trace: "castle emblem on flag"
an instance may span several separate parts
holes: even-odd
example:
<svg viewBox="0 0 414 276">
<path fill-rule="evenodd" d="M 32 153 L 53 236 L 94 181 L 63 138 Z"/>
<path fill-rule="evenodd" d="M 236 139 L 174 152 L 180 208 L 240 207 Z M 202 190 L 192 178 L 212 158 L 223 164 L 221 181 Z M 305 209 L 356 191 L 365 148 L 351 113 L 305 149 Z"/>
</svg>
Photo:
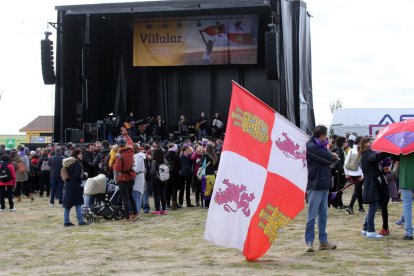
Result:
<svg viewBox="0 0 414 276">
<path fill-rule="evenodd" d="M 269 242 L 272 243 L 276 240 L 278 236 L 280 231 L 292 220 L 283 214 L 277 207 L 273 206 L 268 202 L 266 209 L 262 209 L 259 214 L 260 220 L 258 227 L 263 229 L 265 235 L 268 236 Z"/>
<path fill-rule="evenodd" d="M 302 161 L 303 167 L 307 166 L 306 165 L 306 149 L 300 150 L 300 146 L 296 143 L 292 141 L 289 137 L 287 133 L 283 132 L 282 135 L 286 139 L 282 141 L 279 137 L 277 141 L 275 141 L 276 146 L 281 150 L 286 157 Z"/>
<path fill-rule="evenodd" d="M 228 179 L 224 179 L 222 183 L 228 187 L 223 191 L 220 187 L 216 194 L 214 199 L 217 204 L 223 205 L 225 212 L 237 212 L 237 210 L 241 209 L 243 213 L 246 217 L 250 217 L 250 208 L 249 203 L 255 199 L 254 193 L 247 194 L 246 190 L 246 186 L 242 184 L 241 186 L 236 184 L 230 183 Z"/>
<path fill-rule="evenodd" d="M 232 111 L 231 116 L 234 120 L 234 125 L 241 127 L 243 131 L 249 134 L 255 139 L 265 144 L 269 139 L 268 130 L 269 128 L 267 124 L 257 116 L 246 111 L 244 111 L 237 107 L 236 111 Z"/>
</svg>

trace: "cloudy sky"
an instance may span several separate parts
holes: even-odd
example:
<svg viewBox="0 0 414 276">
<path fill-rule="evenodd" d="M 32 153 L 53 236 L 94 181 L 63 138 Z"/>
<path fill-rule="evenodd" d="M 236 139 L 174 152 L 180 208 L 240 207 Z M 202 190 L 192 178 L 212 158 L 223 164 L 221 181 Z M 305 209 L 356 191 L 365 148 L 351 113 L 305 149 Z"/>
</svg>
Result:
<svg viewBox="0 0 414 276">
<path fill-rule="evenodd" d="M 307 0 L 308 11 L 312 15 L 311 26 L 314 102 L 316 122 L 329 125 L 331 118 L 329 104 L 338 99 L 342 102 L 344 107 L 414 107 L 414 98 L 413 66 L 414 62 L 414 33 L 412 29 L 414 25 L 414 0 L 366 0 L 362 1 L 352 0 Z M 55 6 L 64 5 L 127 1 L 60 0 L 38 1 L 20 0 L 22 1 L 1 1 L 0 6 L 0 32 L 2 39 L 0 46 L 0 134 L 17 134 L 20 129 L 39 115 L 53 115 L 54 86 L 44 86 L 41 74 L 40 49 L 40 40 L 44 37 L 43 32 L 48 29 L 53 32 L 52 40 L 55 40 L 55 33 L 53 28 L 47 26 L 46 21 L 56 22 Z"/>
</svg>

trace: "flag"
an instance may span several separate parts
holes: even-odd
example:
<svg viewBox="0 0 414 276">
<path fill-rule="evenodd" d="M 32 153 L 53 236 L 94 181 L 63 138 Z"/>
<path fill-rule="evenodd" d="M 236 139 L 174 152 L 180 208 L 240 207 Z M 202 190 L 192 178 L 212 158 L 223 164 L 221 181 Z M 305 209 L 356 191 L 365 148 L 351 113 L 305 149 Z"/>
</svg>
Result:
<svg viewBox="0 0 414 276">
<path fill-rule="evenodd" d="M 233 82 L 232 89 L 232 94 L 225 140 L 223 146 L 219 167 L 208 213 L 204 238 L 220 246 L 236 248 L 242 251 L 247 260 L 254 260 L 261 257 L 277 239 L 281 231 L 304 207 L 304 198 L 307 180 L 306 154 L 305 147 L 309 137 L 294 125 L 239 85 Z"/>
<path fill-rule="evenodd" d="M 251 24 L 248 19 L 241 20 L 240 18 L 239 20 L 232 21 L 227 28 L 227 33 L 228 41 L 235 43 L 240 44 L 248 45 L 253 44 L 253 36 L 252 31 L 250 26 Z"/>
<path fill-rule="evenodd" d="M 225 33 L 225 28 L 224 24 L 218 24 L 220 25 L 215 25 L 209 26 L 201 30 L 203 32 L 211 36 L 213 36 L 220 35 Z"/>
</svg>

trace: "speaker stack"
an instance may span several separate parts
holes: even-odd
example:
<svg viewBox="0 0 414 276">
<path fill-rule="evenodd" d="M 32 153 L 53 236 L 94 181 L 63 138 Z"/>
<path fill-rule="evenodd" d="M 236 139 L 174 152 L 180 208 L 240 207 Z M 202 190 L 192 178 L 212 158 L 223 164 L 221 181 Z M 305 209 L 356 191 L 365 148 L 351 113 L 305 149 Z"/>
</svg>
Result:
<svg viewBox="0 0 414 276">
<path fill-rule="evenodd" d="M 49 84 L 55 84 L 56 82 L 56 78 L 54 70 L 53 46 L 53 42 L 47 38 L 42 40 L 41 41 L 41 54 L 42 70 L 42 74 L 44 82 L 44 84 L 48 85 Z"/>
<path fill-rule="evenodd" d="M 270 31 L 265 33 L 265 68 L 266 66 L 267 79 L 272 80 L 278 80 L 280 76 L 280 61 L 279 34 L 275 29 L 274 31 Z"/>
</svg>

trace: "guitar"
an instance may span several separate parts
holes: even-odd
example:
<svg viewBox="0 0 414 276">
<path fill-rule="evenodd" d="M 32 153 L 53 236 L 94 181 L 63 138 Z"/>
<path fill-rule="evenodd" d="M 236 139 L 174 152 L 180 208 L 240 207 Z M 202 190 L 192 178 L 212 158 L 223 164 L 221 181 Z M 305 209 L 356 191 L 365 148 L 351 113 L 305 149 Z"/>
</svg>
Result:
<svg viewBox="0 0 414 276">
<path fill-rule="evenodd" d="M 144 124 L 138 126 L 138 130 L 141 134 L 145 132 L 146 129 L 150 124 L 154 118 L 153 116 L 149 121 L 148 123 Z M 144 120 L 139 120 L 142 121 Z"/>
<path fill-rule="evenodd" d="M 128 130 L 134 127 L 135 125 L 135 124 L 139 123 L 143 121 L 143 119 L 137 121 L 133 121 L 125 122 L 124 121 L 123 126 Z"/>
</svg>

